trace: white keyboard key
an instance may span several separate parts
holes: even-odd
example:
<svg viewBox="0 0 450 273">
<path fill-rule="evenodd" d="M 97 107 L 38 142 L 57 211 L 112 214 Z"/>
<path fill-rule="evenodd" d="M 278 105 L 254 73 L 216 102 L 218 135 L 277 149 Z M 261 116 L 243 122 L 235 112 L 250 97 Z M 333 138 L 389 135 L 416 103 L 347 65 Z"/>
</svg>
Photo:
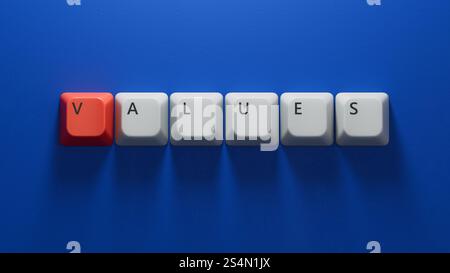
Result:
<svg viewBox="0 0 450 273">
<path fill-rule="evenodd" d="M 171 119 L 170 117 L 171 131 L 171 144 L 182 146 L 202 146 L 213 145 L 217 146 L 222 144 L 223 138 L 223 98 L 222 94 L 215 92 L 204 92 L 192 93 L 178 92 L 172 94 L 170 97 Z"/>
<path fill-rule="evenodd" d="M 164 93 L 158 93 L 118 93 L 115 98 L 116 108 L 116 142 L 118 145 L 131 146 L 145 146 L 149 145 L 154 146 L 162 146 L 167 144 L 168 140 L 168 96 Z"/>
<path fill-rule="evenodd" d="M 268 92 L 254 93 L 245 93 L 233 92 L 227 94 L 225 99 L 226 103 L 226 141 L 228 145 L 234 145 L 251 146 L 263 144 L 273 143 L 273 137 L 276 136 L 276 148 L 278 145 L 278 125 L 279 119 L 278 102 L 278 98 L 277 94 Z"/>
<path fill-rule="evenodd" d="M 378 92 L 372 93 L 339 93 L 336 97 L 336 135 L 338 145 L 371 145 L 378 146 L 387 145 L 389 141 L 389 98 L 386 93 Z"/>
<path fill-rule="evenodd" d="M 333 95 L 329 93 L 302 93 L 284 93 L 281 97 L 281 142 L 285 145 L 331 145 L 333 142 L 333 125 L 334 121 L 333 100 Z"/>
</svg>

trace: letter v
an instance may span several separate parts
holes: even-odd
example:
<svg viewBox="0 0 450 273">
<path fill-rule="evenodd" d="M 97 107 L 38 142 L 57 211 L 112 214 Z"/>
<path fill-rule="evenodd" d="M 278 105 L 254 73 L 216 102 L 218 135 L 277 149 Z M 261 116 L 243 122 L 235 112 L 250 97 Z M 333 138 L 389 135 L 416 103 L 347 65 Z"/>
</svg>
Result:
<svg viewBox="0 0 450 273">
<path fill-rule="evenodd" d="M 80 112 L 83 102 L 80 102 L 80 103 L 77 110 L 76 106 L 74 102 L 72 102 L 73 107 L 76 114 L 78 115 Z"/>
</svg>

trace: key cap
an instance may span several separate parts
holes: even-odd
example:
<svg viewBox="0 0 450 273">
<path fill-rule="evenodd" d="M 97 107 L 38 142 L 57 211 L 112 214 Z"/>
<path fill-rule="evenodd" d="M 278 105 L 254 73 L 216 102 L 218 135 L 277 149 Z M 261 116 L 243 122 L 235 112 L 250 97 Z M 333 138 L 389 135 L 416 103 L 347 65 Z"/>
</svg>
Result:
<svg viewBox="0 0 450 273">
<path fill-rule="evenodd" d="M 263 143 L 271 143 L 272 136 L 276 136 L 277 141 L 276 145 L 278 145 L 278 98 L 277 94 L 268 92 L 254 93 L 245 93 L 233 92 L 227 94 L 225 99 L 226 103 L 226 141 L 228 145 L 237 146 L 235 145 L 250 146 L 259 145 Z"/>
<path fill-rule="evenodd" d="M 285 145 L 331 145 L 333 142 L 333 122 L 334 124 L 333 97 L 331 93 L 283 93 L 281 97 L 281 142 Z"/>
<path fill-rule="evenodd" d="M 222 94 L 215 92 L 175 92 L 170 97 L 170 101 L 171 115 L 170 119 L 171 129 L 171 144 L 179 146 L 217 146 L 222 144 L 223 138 L 223 98 Z"/>
<path fill-rule="evenodd" d="M 151 92 L 147 93 L 118 93 L 115 98 L 116 106 L 116 144 L 124 146 L 163 146 L 167 144 L 168 140 L 168 97 L 165 93 Z"/>
<path fill-rule="evenodd" d="M 114 107 L 112 94 L 108 93 L 74 93 L 66 92 L 61 94 L 60 99 L 60 140 L 61 144 L 69 146 L 105 146 L 112 145 L 113 137 L 113 115 Z"/>
<path fill-rule="evenodd" d="M 378 146 L 387 145 L 389 141 L 389 98 L 386 93 L 378 92 L 372 93 L 339 93 L 336 97 L 336 135 L 338 145 L 371 145 Z"/>
</svg>

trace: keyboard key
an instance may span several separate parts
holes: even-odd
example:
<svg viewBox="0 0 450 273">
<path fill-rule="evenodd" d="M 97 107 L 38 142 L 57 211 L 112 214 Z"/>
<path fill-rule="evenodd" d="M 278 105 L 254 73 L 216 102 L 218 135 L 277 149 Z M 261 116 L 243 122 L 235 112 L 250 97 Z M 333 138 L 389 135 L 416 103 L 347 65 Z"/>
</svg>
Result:
<svg viewBox="0 0 450 273">
<path fill-rule="evenodd" d="M 162 146 L 167 144 L 168 140 L 168 96 L 164 93 L 118 93 L 115 98 L 116 104 L 116 144 L 126 146 Z"/>
<path fill-rule="evenodd" d="M 281 97 L 281 142 L 285 145 L 331 145 L 333 142 L 333 122 L 334 124 L 333 97 L 331 93 L 284 93 Z"/>
<path fill-rule="evenodd" d="M 171 144 L 181 146 L 213 146 L 221 145 L 223 140 L 223 98 L 222 94 L 215 92 L 204 92 L 192 93 L 178 92 L 172 94 L 170 98 L 171 118 L 170 116 L 171 132 Z"/>
<path fill-rule="evenodd" d="M 277 94 L 268 92 L 256 93 L 236 93 L 227 93 L 225 100 L 226 102 L 226 141 L 228 145 L 236 145 L 251 146 L 263 144 L 267 144 L 273 142 L 272 137 L 276 137 L 276 146 L 278 146 L 278 122 L 279 117 L 278 108 L 278 98 Z"/>
<path fill-rule="evenodd" d="M 61 144 L 69 146 L 105 146 L 112 145 L 113 137 L 113 116 L 114 106 L 112 93 L 70 93 L 66 92 L 61 94 L 60 99 L 60 140 Z"/>
<path fill-rule="evenodd" d="M 339 93 L 336 97 L 336 125 L 337 143 L 340 145 L 371 145 L 378 146 L 387 145 L 389 141 L 389 96 L 385 93 L 375 93 Z"/>
</svg>

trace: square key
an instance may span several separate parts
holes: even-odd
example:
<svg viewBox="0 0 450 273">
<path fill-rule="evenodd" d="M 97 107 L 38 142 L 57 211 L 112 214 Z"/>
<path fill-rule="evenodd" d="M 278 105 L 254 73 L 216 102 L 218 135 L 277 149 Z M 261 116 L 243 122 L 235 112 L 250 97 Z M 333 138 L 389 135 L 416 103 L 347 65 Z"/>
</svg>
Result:
<svg viewBox="0 0 450 273">
<path fill-rule="evenodd" d="M 163 146 L 167 144 L 168 140 L 168 96 L 164 93 L 157 92 L 127 93 L 118 93 L 115 98 L 116 106 L 116 144 L 123 146 Z"/>
<path fill-rule="evenodd" d="M 254 146 L 264 144 L 268 144 L 272 142 L 272 137 L 275 133 L 276 139 L 276 145 L 278 145 L 278 126 L 279 120 L 278 95 L 271 92 L 254 92 L 249 93 L 239 92 L 232 92 L 227 94 L 225 99 L 226 103 L 226 141 L 228 145 L 237 146 Z"/>
<path fill-rule="evenodd" d="M 114 107 L 112 94 L 108 93 L 78 93 L 66 92 L 61 94 L 60 99 L 60 140 L 61 144 L 69 146 L 105 146 L 112 145 L 113 137 L 113 115 Z"/>
<path fill-rule="evenodd" d="M 290 146 L 305 145 L 331 145 L 333 142 L 334 113 L 333 108 L 333 95 L 329 93 L 304 93 L 300 92 L 290 93 L 283 93 L 281 97 L 281 140 L 282 144 Z"/>
<path fill-rule="evenodd" d="M 217 92 L 175 92 L 170 97 L 170 101 L 171 115 L 170 119 L 171 129 L 171 144 L 178 146 L 217 146 L 222 144 L 223 140 L 223 95 Z"/>
<path fill-rule="evenodd" d="M 371 93 L 339 93 L 336 97 L 336 136 L 338 145 L 359 145 L 380 146 L 387 145 L 389 141 L 389 97 L 386 93 L 380 92 L 375 92 Z"/>
</svg>

